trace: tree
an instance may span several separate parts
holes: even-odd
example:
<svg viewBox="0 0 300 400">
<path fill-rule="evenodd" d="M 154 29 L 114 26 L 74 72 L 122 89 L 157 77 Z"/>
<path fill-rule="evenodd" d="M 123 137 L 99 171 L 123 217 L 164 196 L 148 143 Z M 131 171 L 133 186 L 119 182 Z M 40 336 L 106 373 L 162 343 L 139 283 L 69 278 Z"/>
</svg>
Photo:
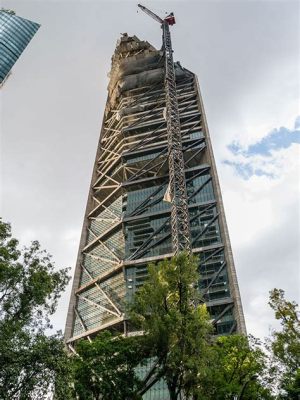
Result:
<svg viewBox="0 0 300 400">
<path fill-rule="evenodd" d="M 269 304 L 275 312 L 275 318 L 281 322 L 282 330 L 273 332 L 270 349 L 273 353 L 275 366 L 272 368 L 278 372 L 279 386 L 281 390 L 281 399 L 298 399 L 300 395 L 300 325 L 298 305 L 296 302 L 286 300 L 284 296 L 285 294 L 283 290 L 274 288 L 270 293 L 270 297 Z"/>
<path fill-rule="evenodd" d="M 218 338 L 211 347 L 211 359 L 206 380 L 198 388 L 196 399 L 207 400 L 216 400 L 233 399 L 235 395 L 238 400 L 267 399 L 273 398 L 267 384 L 268 380 L 267 371 L 267 356 L 261 347 L 260 341 L 252 336 L 247 337 L 243 335 L 236 335 L 223 336 Z"/>
<path fill-rule="evenodd" d="M 67 269 L 56 270 L 51 260 L 51 256 L 41 249 L 39 244 L 36 240 L 27 248 L 20 250 L 16 239 L 12 238 L 10 225 L 0 220 L 0 366 L 0 398 L 12 400 L 17 399 L 43 399 L 55 385 L 58 394 L 57 398 L 67 399 L 70 391 L 66 383 L 69 372 L 69 367 L 61 336 L 57 334 L 50 336 L 45 335 L 45 329 L 50 327 L 49 317 L 55 312 L 60 295 L 68 283 Z"/>
<path fill-rule="evenodd" d="M 113 336 L 110 332 L 106 331 L 101 333 L 91 342 L 84 340 L 80 341 L 76 346 L 76 350 L 77 356 L 73 356 L 74 389 L 79 400 L 112 400 L 141 400 L 142 398 L 138 393 L 142 382 L 139 378 L 136 371 L 136 367 L 142 363 L 144 358 L 145 350 L 143 343 L 143 337 L 131 337 Z"/>
<path fill-rule="evenodd" d="M 273 399 L 269 386 L 270 379 L 268 375 L 268 356 L 263 350 L 259 341 L 252 336 L 234 335 L 219 337 L 213 336 L 213 329 L 205 305 L 201 302 L 198 286 L 199 275 L 197 271 L 198 265 L 197 258 L 183 253 L 178 256 L 149 267 L 149 277 L 145 284 L 138 290 L 129 309 L 130 322 L 136 330 L 142 331 L 144 335 L 131 337 L 114 336 L 108 332 L 103 332 L 91 342 L 84 340 L 76 344 L 77 356 L 73 357 L 74 388 L 79 399 L 124 400 L 139 400 L 153 384 L 162 379 L 166 382 L 171 400 L 184 398 L 194 400 L 218 400 L 233 399 L 236 395 L 238 400 L 269 400 Z"/>
<path fill-rule="evenodd" d="M 197 257 L 182 253 L 169 260 L 165 260 L 157 264 L 149 266 L 149 279 L 137 293 L 131 308 L 130 316 L 136 328 L 143 331 L 149 347 L 152 349 L 151 355 L 155 361 L 148 375 L 144 391 L 160 378 L 165 380 L 168 388 L 171 400 L 177 400 L 183 393 L 187 398 L 192 395 L 194 389 L 207 373 L 207 364 L 208 346 L 213 328 L 205 304 L 200 302 L 198 287 L 199 276 L 197 271 L 198 267 Z"/>
</svg>

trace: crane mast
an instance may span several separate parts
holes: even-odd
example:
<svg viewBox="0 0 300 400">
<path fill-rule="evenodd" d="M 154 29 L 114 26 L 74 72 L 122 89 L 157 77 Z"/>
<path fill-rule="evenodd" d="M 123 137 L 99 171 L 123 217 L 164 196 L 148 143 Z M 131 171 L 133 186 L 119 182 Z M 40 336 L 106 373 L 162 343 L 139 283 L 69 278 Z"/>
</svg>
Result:
<svg viewBox="0 0 300 400">
<path fill-rule="evenodd" d="M 162 39 L 165 62 L 165 75 L 164 79 L 166 108 L 167 135 L 168 143 L 169 181 L 169 187 L 171 198 L 171 221 L 172 245 L 174 254 L 184 251 L 191 252 L 191 243 L 188 204 L 185 179 L 184 160 L 182 146 L 180 122 L 176 88 L 176 79 L 174 66 L 172 45 L 169 25 L 174 25 L 175 21 L 173 14 L 169 14 L 164 20 L 145 7 L 139 4 L 138 6 L 147 14 L 160 23 L 163 31 Z"/>
</svg>

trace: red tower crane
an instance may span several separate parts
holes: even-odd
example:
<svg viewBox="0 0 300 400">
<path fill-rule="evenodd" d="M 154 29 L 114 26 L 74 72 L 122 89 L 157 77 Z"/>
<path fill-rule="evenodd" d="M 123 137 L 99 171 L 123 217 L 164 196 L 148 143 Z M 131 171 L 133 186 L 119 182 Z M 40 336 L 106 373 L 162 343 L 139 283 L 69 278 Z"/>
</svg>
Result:
<svg viewBox="0 0 300 400">
<path fill-rule="evenodd" d="M 173 12 L 163 19 L 144 6 L 138 3 L 138 6 L 147 14 L 160 23 L 163 31 L 162 42 L 162 48 L 164 53 L 165 65 L 165 76 L 164 81 L 166 105 L 167 136 L 168 142 L 169 180 L 169 186 L 171 197 L 171 221 L 172 243 L 174 254 L 184 251 L 191 252 L 190 225 L 189 221 L 188 202 L 186 190 L 184 163 L 181 135 L 180 122 L 176 89 L 176 80 L 173 57 L 173 53 L 169 26 L 175 25 L 175 18 Z"/>
</svg>

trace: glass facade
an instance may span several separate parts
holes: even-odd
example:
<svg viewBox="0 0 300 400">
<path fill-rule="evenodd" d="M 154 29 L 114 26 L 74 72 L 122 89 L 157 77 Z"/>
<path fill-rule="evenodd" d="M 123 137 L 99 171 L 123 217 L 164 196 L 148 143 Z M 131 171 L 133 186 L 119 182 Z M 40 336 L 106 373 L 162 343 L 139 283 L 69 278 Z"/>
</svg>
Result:
<svg viewBox="0 0 300 400">
<path fill-rule="evenodd" d="M 40 26 L 40 25 L 36 23 L 17 16 L 11 11 L 0 10 L 0 84 L 3 82 L 18 59 Z"/>
<path fill-rule="evenodd" d="M 126 318 L 125 303 L 131 301 L 134 294 L 147 278 L 147 264 L 172 256 L 172 246 L 170 220 L 171 203 L 164 200 L 169 181 L 167 134 L 166 121 L 164 117 L 165 99 L 163 80 L 163 65 L 160 53 L 147 43 L 124 35 L 118 45 L 112 61 L 108 97 L 84 223 L 65 333 L 67 343 L 74 344 L 81 337 L 91 337 L 103 329 L 117 330 L 126 334 L 134 334 Z M 199 255 L 199 289 L 213 318 L 216 334 L 230 334 L 237 331 L 243 331 L 243 317 L 239 307 L 239 295 L 226 227 L 213 157 L 196 77 L 193 73 L 175 63 L 177 95 L 180 119 L 193 253 Z M 165 384 L 161 380 L 144 395 L 145 400 L 169 400 Z M 139 374 L 146 373 L 148 366 L 140 368 Z"/>
</svg>

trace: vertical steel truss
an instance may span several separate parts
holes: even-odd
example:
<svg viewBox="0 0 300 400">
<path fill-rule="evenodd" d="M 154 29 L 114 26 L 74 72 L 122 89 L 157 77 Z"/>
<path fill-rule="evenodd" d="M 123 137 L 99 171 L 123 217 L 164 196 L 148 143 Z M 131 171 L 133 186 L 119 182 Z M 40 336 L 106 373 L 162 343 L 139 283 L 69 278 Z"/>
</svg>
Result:
<svg viewBox="0 0 300 400">
<path fill-rule="evenodd" d="M 174 254 L 185 251 L 191 252 L 189 215 L 185 180 L 184 161 L 182 147 L 180 123 L 176 87 L 176 82 L 170 31 L 168 22 L 164 21 L 162 25 L 163 33 L 163 47 L 165 55 L 165 88 L 166 100 L 167 122 L 168 148 L 169 164 L 169 182 L 172 201 L 171 216 L 171 220 L 172 242 Z"/>
</svg>

